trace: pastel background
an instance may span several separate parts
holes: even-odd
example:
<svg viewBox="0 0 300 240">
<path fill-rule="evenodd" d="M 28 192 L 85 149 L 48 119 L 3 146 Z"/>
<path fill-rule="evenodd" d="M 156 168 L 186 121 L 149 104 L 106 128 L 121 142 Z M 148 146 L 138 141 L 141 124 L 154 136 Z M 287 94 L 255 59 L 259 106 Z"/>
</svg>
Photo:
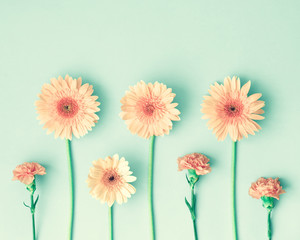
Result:
<svg viewBox="0 0 300 240">
<path fill-rule="evenodd" d="M 72 141 L 76 182 L 75 240 L 89 240 L 108 239 L 108 208 L 91 197 L 85 181 L 93 160 L 118 153 L 129 161 L 134 174 L 138 179 L 134 184 L 138 192 L 124 205 L 115 207 L 115 239 L 149 239 L 149 227 L 147 189 L 148 141 L 132 135 L 118 115 L 120 111 L 120 100 L 129 86 L 142 79 L 147 82 L 162 81 L 177 94 L 175 98 L 181 112 L 181 121 L 175 123 L 170 135 L 157 138 L 156 145 L 154 179 L 154 199 L 158 240 L 172 240 L 193 239 L 190 216 L 183 197 L 189 197 L 189 190 L 183 172 L 177 172 L 177 157 L 194 152 L 202 152 L 211 158 L 212 172 L 202 177 L 197 185 L 197 206 L 199 239 L 210 240 L 232 240 L 230 193 L 231 142 L 228 138 L 223 142 L 219 142 L 206 125 L 206 121 L 201 119 L 200 105 L 210 85 L 216 81 L 221 83 L 226 76 L 238 75 L 243 83 L 252 80 L 251 93 L 261 92 L 266 103 L 264 120 L 259 122 L 263 128 L 259 133 L 238 143 L 237 205 L 239 240 L 266 240 L 266 210 L 262 208 L 261 202 L 248 196 L 249 185 L 259 177 L 279 177 L 287 193 L 282 196 L 273 213 L 274 240 L 300 240 L 299 216 L 300 206 L 299 119 L 300 115 L 299 100 L 300 32 L 300 2 L 296 0 L 284 1 L 259 0 L 249 1 L 202 1 L 157 1 L 100 1 L 10 1 L 0 2 L 0 56 L 1 76 L 0 99 L 1 106 L 0 129 L 0 170 L 1 193 L 0 204 L 0 240 L 31 240 L 31 220 L 29 210 L 23 206 L 22 201 L 29 202 L 29 194 L 21 183 L 11 181 L 13 168 L 25 161 L 36 161 L 46 167 L 47 175 L 38 178 L 37 182 L 40 198 L 37 208 L 37 231 L 40 240 L 67 239 L 67 229 L 69 218 L 69 191 L 65 141 L 47 135 L 38 122 L 34 104 L 43 84 L 49 82 L 51 77 L 68 74 L 76 78 L 81 76 L 84 82 L 93 84 L 101 105 L 100 119 L 93 131 L 79 140 Z"/>
</svg>

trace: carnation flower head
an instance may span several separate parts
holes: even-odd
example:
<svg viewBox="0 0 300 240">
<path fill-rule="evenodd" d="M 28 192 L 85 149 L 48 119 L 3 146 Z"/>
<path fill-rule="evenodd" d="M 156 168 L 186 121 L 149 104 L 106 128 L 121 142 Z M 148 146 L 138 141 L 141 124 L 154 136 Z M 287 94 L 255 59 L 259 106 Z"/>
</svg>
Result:
<svg viewBox="0 0 300 240">
<path fill-rule="evenodd" d="M 133 134 L 137 134 L 141 137 L 146 138 L 153 136 L 161 136 L 165 134 L 169 134 L 169 132 L 172 128 L 172 121 L 180 121 L 179 115 L 181 113 L 175 107 L 179 104 L 175 103 L 172 103 L 175 95 L 172 91 L 172 89 L 161 83 L 155 82 L 154 84 L 150 83 L 147 84 L 143 81 L 139 81 L 136 86 L 130 87 L 130 91 L 126 91 L 125 96 L 121 100 L 122 105 L 121 108 L 122 112 L 120 114 L 121 118 L 126 122 L 128 128 Z"/>
<path fill-rule="evenodd" d="M 211 168 L 208 162 L 209 162 L 209 160 L 205 155 L 198 153 L 191 153 L 193 154 L 188 154 L 183 157 L 179 157 L 177 161 L 178 163 L 178 171 L 181 171 L 186 169 L 188 170 L 190 169 L 195 171 L 197 175 L 203 175 L 207 174 L 211 172 Z"/>
<path fill-rule="evenodd" d="M 96 161 L 93 162 L 93 167 L 90 168 L 90 170 L 87 181 L 89 187 L 91 188 L 90 193 L 94 198 L 99 199 L 102 203 L 107 202 L 108 206 L 111 207 L 115 201 L 121 204 L 127 202 L 127 198 L 130 198 L 132 193 L 133 195 L 137 190 L 128 182 L 134 182 L 137 177 L 131 176 L 132 172 L 131 172 L 127 162 L 124 157 L 119 159 L 119 155 L 116 154 L 112 157 L 109 156 L 104 159 L 100 158 Z"/>
<path fill-rule="evenodd" d="M 95 96 L 92 96 L 93 90 L 93 86 L 86 83 L 87 84 L 82 85 L 82 78 L 74 79 L 67 75 L 64 80 L 60 75 L 57 80 L 55 77 L 51 79 L 51 84 L 44 84 L 41 91 L 42 93 L 38 95 L 39 99 L 35 104 L 40 122 L 48 129 L 47 134 L 54 132 L 55 134 L 55 138 L 59 137 L 63 139 L 64 138 L 71 140 L 73 135 L 78 138 L 84 136 L 95 124 L 99 118 L 95 113 L 101 110 L 97 107 L 101 104 L 95 100 L 99 97 Z"/>
<path fill-rule="evenodd" d="M 264 179 L 266 178 L 260 177 L 256 182 L 252 183 L 252 184 L 249 190 L 249 195 L 253 197 L 254 198 L 258 199 L 264 196 L 269 197 L 275 198 L 275 199 L 279 200 L 279 195 L 283 194 L 285 192 L 280 184 L 279 178 L 274 179 L 272 178 Z"/>
<path fill-rule="evenodd" d="M 13 179 L 11 180 L 18 180 L 23 183 L 27 185 L 31 184 L 34 180 L 35 179 L 35 175 L 42 175 L 46 174 L 45 170 L 46 169 L 39 164 L 34 162 L 26 162 L 22 164 L 17 166 L 13 171 Z"/>
<path fill-rule="evenodd" d="M 203 119 L 209 119 L 208 123 L 209 129 L 213 129 L 213 133 L 215 133 L 218 140 L 224 140 L 228 133 L 233 141 L 241 140 L 243 136 L 247 138 L 249 134 L 254 135 L 261 127 L 253 120 L 261 120 L 265 118 L 259 114 L 265 113 L 261 108 L 265 105 L 264 101 L 257 101 L 263 94 L 258 93 L 247 96 L 250 88 L 251 82 L 249 81 L 240 88 L 240 79 L 234 76 L 231 80 L 230 76 L 224 79 L 224 85 L 216 83 L 209 88 L 210 96 L 204 96 L 204 100 L 202 106 L 202 111 L 204 114 Z"/>
</svg>

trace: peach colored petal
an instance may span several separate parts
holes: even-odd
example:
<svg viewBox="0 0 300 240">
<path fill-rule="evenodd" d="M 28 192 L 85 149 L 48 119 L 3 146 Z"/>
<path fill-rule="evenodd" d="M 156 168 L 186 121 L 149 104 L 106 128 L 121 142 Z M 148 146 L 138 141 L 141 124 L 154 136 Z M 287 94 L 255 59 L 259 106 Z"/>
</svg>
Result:
<svg viewBox="0 0 300 240">
<path fill-rule="evenodd" d="M 33 181 L 35 177 L 35 175 L 42 175 L 46 174 L 45 170 L 46 169 L 39 164 L 34 162 L 26 162 L 22 164 L 17 166 L 13 171 L 13 179 L 11 180 L 18 180 L 23 183 L 27 185 L 31 184 Z"/>
<path fill-rule="evenodd" d="M 91 189 L 90 193 L 94 198 L 99 199 L 102 203 L 105 202 L 111 207 L 115 201 L 120 204 L 127 202 L 127 198 L 130 198 L 132 193 L 133 195 L 136 191 L 134 187 L 127 182 L 134 182 L 137 177 L 131 176 L 132 172 L 131 172 L 127 161 L 123 157 L 119 159 L 119 155 L 116 154 L 111 157 L 109 156 L 104 159 L 99 159 L 93 162 L 93 167 L 90 168 L 90 170 L 87 181 L 88 185 Z"/>
<path fill-rule="evenodd" d="M 195 170 L 197 175 L 204 175 L 211 172 L 211 168 L 209 165 L 209 160 L 205 155 L 198 153 L 191 153 L 193 154 L 188 154 L 183 157 L 179 157 L 177 161 L 178 165 L 178 171 L 181 171 L 187 169 L 193 169 Z"/>
<path fill-rule="evenodd" d="M 209 94 L 212 96 L 204 96 L 203 104 L 201 104 L 202 108 L 201 110 L 204 114 L 202 118 L 205 119 L 209 119 L 208 125 L 209 129 L 213 129 L 213 133 L 215 133 L 218 140 L 223 141 L 226 137 L 228 133 L 233 141 L 239 141 L 244 137 L 248 137 L 249 134 L 253 135 L 261 128 L 257 123 L 251 120 L 261 120 L 265 118 L 259 114 L 265 113 L 261 108 L 265 105 L 264 101 L 257 101 L 261 96 L 260 92 L 247 97 L 251 83 L 249 80 L 241 89 L 240 83 L 240 79 L 234 76 L 233 78 L 227 77 L 224 80 L 224 85 L 220 85 L 216 83 L 210 87 Z"/>
<path fill-rule="evenodd" d="M 249 190 L 249 195 L 257 199 L 261 198 L 263 196 L 272 197 L 278 200 L 279 200 L 279 195 L 285 193 L 285 192 L 280 184 L 279 178 L 274 179 L 272 178 L 264 179 L 266 178 L 260 177 L 256 182 L 252 183 L 252 184 Z"/>
<path fill-rule="evenodd" d="M 175 96 L 171 89 L 161 83 L 155 82 L 154 84 L 150 83 L 146 84 L 144 81 L 140 81 L 133 87 L 129 87 L 130 91 L 126 91 L 125 95 L 120 102 L 122 103 L 120 116 L 125 122 L 131 133 L 136 134 L 144 138 L 148 138 L 154 135 L 159 136 L 169 133 L 173 126 L 172 121 L 180 121 L 179 115 L 181 113 L 175 108 L 178 104 L 172 102 Z"/>
<path fill-rule="evenodd" d="M 57 80 L 56 78 L 51 78 L 51 84 L 44 84 L 41 91 L 43 93 L 38 95 L 39 99 L 35 103 L 38 115 L 39 114 L 38 118 L 47 130 L 47 134 L 54 132 L 54 137 L 66 138 L 71 140 L 73 135 L 78 138 L 84 136 L 87 132 L 91 130 L 99 118 L 95 113 L 101 110 L 97 107 L 101 104 L 95 100 L 99 97 L 90 95 L 93 93 L 93 87 L 88 84 L 81 85 L 82 81 L 80 77 L 78 80 L 66 75 L 64 80 L 60 75 Z"/>
</svg>

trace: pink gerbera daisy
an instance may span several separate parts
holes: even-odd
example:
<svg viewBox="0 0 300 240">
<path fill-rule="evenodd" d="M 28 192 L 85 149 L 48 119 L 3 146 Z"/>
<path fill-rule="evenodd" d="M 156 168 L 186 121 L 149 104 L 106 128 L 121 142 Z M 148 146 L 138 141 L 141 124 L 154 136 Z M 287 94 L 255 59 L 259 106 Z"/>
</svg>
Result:
<svg viewBox="0 0 300 240">
<path fill-rule="evenodd" d="M 152 136 L 160 136 L 165 134 L 169 134 L 169 130 L 172 129 L 172 121 L 176 121 L 180 120 L 179 116 L 180 112 L 175 108 L 178 104 L 172 102 L 175 96 L 172 92 L 172 89 L 161 83 L 155 82 L 154 84 L 150 83 L 146 84 L 144 81 L 140 81 L 134 87 L 130 87 L 130 91 L 126 91 L 125 96 L 121 100 L 122 105 L 121 108 L 122 112 L 120 114 L 121 118 L 125 121 L 129 129 L 133 134 L 137 134 L 144 138 L 148 138 Z"/>
<path fill-rule="evenodd" d="M 241 140 L 243 136 L 247 138 L 249 133 L 253 135 L 261 128 L 254 120 L 261 120 L 265 118 L 259 114 L 265 113 L 261 108 L 265 105 L 264 101 L 257 101 L 263 94 L 258 93 L 247 96 L 249 91 L 251 82 L 249 81 L 240 88 L 240 79 L 236 77 L 231 78 L 227 77 L 224 81 L 224 85 L 216 83 L 212 85 L 209 91 L 211 96 L 204 96 L 204 100 L 202 106 L 202 111 L 204 114 L 203 119 L 210 119 L 208 123 L 209 128 L 213 130 L 219 140 L 224 140 L 228 133 L 233 141 Z"/>
<path fill-rule="evenodd" d="M 57 80 L 56 78 L 51 79 L 51 84 L 44 84 L 41 91 L 42 93 L 38 95 L 39 99 L 35 104 L 39 115 L 38 118 L 44 126 L 44 128 L 48 129 L 47 133 L 55 132 L 55 138 L 59 137 L 71 140 L 72 138 L 72 134 L 78 138 L 84 136 L 95 124 L 99 118 L 95 113 L 101 110 L 97 107 L 101 104 L 95 100 L 99 97 L 95 96 L 92 96 L 93 90 L 93 86 L 88 84 L 81 85 L 82 83 L 81 78 L 75 79 L 66 75 L 64 80 L 60 75 Z"/>
<path fill-rule="evenodd" d="M 116 154 L 112 157 L 106 157 L 105 160 L 101 158 L 93 162 L 93 166 L 90 170 L 87 181 L 89 187 L 91 188 L 90 193 L 94 198 L 98 199 L 102 202 L 106 202 L 110 208 L 116 200 L 120 204 L 127 202 L 127 198 L 130 198 L 132 193 L 133 195 L 137 190 L 130 184 L 127 182 L 134 182 L 137 178 L 131 175 L 132 173 L 129 166 L 127 161 L 123 157 L 119 159 L 119 155 Z"/>
</svg>

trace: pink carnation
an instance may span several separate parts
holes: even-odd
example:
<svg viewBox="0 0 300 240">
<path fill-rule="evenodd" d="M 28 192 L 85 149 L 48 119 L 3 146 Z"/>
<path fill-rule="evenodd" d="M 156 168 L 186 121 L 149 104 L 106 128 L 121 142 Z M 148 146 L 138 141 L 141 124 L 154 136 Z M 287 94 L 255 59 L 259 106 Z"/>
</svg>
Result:
<svg viewBox="0 0 300 240">
<path fill-rule="evenodd" d="M 207 174 L 211 172 L 211 168 L 208 163 L 210 161 L 209 160 L 205 155 L 198 153 L 191 153 L 193 154 L 188 154 L 183 157 L 178 158 L 178 171 L 181 171 L 187 169 L 193 169 L 195 170 L 197 175 L 203 175 Z"/>
<path fill-rule="evenodd" d="M 261 198 L 263 196 L 272 197 L 277 199 L 278 201 L 279 199 L 279 195 L 285 193 L 285 192 L 280 185 L 279 178 L 274 179 L 270 178 L 266 179 L 262 177 L 261 176 L 254 184 L 253 182 L 249 190 L 249 195 L 257 199 Z"/>
<path fill-rule="evenodd" d="M 17 166 L 13 171 L 13 175 L 14 175 L 12 180 L 18 180 L 23 183 L 27 185 L 31 184 L 33 182 L 35 174 L 36 175 L 42 175 L 46 174 L 45 170 L 46 169 L 39 164 L 34 162 L 29 163 L 27 162 L 26 162 L 22 164 Z"/>
</svg>

